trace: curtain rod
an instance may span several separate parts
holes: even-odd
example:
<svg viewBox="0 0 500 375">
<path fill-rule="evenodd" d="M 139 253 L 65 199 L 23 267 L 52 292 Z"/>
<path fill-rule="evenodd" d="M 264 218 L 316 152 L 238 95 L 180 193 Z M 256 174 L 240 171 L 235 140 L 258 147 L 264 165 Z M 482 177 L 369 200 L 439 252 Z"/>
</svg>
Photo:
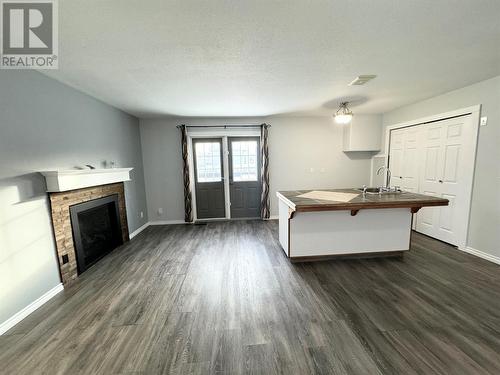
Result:
<svg viewBox="0 0 500 375">
<path fill-rule="evenodd" d="M 264 126 L 268 128 L 272 126 L 268 124 L 226 124 L 224 125 L 185 125 L 187 129 L 188 128 L 242 128 L 255 127 L 259 127 L 262 125 L 266 125 Z M 184 124 L 175 126 L 178 128 L 181 128 Z"/>
</svg>

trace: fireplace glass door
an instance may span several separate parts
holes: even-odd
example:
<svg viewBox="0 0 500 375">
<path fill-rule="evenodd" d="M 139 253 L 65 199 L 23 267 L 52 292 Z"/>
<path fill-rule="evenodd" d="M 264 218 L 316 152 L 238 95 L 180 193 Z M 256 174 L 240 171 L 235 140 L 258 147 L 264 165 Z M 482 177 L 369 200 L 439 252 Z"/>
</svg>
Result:
<svg viewBox="0 0 500 375">
<path fill-rule="evenodd" d="M 120 219 L 119 218 L 118 195 L 112 195 L 106 197 L 93 200 L 72 206 L 70 208 L 71 219 L 77 263 L 78 273 L 81 273 L 111 251 L 123 243 Z"/>
</svg>

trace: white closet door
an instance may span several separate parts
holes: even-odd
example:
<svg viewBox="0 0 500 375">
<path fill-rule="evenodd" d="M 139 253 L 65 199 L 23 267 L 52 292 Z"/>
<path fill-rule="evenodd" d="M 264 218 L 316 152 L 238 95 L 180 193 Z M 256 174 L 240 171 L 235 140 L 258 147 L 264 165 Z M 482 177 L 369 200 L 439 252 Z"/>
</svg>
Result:
<svg viewBox="0 0 500 375">
<path fill-rule="evenodd" d="M 392 185 L 400 185 L 403 190 L 449 199 L 449 205 L 444 207 L 426 207 L 419 211 L 414 222 L 414 227 L 417 231 L 455 245 L 465 242 L 467 224 L 465 219 L 469 209 L 468 188 L 472 183 L 474 156 L 474 145 L 472 141 L 475 129 L 472 123 L 472 116 L 468 115 L 451 119 L 399 129 L 391 131 L 389 160 L 390 168 L 393 173 Z"/>
<path fill-rule="evenodd" d="M 464 137 L 466 133 L 465 129 L 469 125 L 471 115 L 458 118 L 440 121 L 426 126 L 424 132 L 423 140 L 422 167 L 423 168 L 420 189 L 421 193 L 449 199 L 449 206 L 422 209 L 417 215 L 417 222 L 416 229 L 420 232 L 449 243 L 457 245 L 462 234 L 461 222 L 463 217 L 468 211 L 468 206 L 465 194 L 465 177 L 467 173 L 473 173 L 466 168 L 467 143 Z"/>
<path fill-rule="evenodd" d="M 403 157 L 404 137 L 406 129 L 399 129 L 391 131 L 390 146 L 390 150 L 389 167 L 392 174 L 391 185 L 401 185 L 402 183 L 403 174 L 402 169 Z"/>
<path fill-rule="evenodd" d="M 418 144 L 420 129 L 417 127 L 410 127 L 405 130 L 401 171 L 402 180 L 401 185 L 402 190 L 418 193 L 419 189 L 418 153 L 419 151 Z"/>
<path fill-rule="evenodd" d="M 391 132 L 390 149 L 389 167 L 392 173 L 391 186 L 398 186 L 405 191 L 418 192 L 419 181 L 418 176 L 419 170 L 418 166 L 419 160 L 418 150 L 420 129 L 416 127 L 397 129 Z"/>
<path fill-rule="evenodd" d="M 440 122 L 425 126 L 423 130 L 422 145 L 422 151 L 421 161 L 422 169 L 419 192 L 422 194 L 441 197 L 442 187 L 440 183 L 442 167 L 442 147 L 441 147 L 443 135 L 442 134 L 444 129 Z M 437 230 L 439 217 L 439 208 L 427 207 L 425 209 L 421 209 L 416 216 L 416 230 L 427 235 L 437 238 L 438 232 Z"/>
<path fill-rule="evenodd" d="M 419 162 L 420 158 L 419 154 L 421 151 L 419 147 L 421 135 L 423 129 L 419 126 L 415 126 L 391 131 L 389 167 L 392 173 L 391 186 L 398 186 L 404 191 L 419 193 Z M 416 229 L 416 222 L 414 219 L 412 229 Z"/>
</svg>

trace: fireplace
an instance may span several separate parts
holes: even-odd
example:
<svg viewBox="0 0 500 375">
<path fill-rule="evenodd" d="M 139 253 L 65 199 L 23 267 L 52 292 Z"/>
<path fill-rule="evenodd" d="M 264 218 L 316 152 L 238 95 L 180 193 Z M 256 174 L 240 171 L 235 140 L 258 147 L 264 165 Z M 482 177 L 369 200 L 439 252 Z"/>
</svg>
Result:
<svg viewBox="0 0 500 375">
<path fill-rule="evenodd" d="M 59 269 L 62 282 L 66 286 L 76 280 L 78 276 L 106 254 L 129 240 L 124 189 L 123 182 L 95 186 L 72 190 L 49 193 L 51 212 Z"/>
<path fill-rule="evenodd" d="M 104 256 L 123 243 L 119 212 L 118 197 L 117 193 L 109 196 L 77 204 L 69 207 L 70 211 L 71 223 L 77 263 L 78 274 L 80 274 Z"/>
</svg>

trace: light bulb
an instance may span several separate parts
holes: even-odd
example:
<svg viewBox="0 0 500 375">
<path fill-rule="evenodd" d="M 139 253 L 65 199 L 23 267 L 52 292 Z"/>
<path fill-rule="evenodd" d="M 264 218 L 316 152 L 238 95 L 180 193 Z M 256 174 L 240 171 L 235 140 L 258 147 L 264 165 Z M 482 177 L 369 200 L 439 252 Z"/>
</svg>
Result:
<svg viewBox="0 0 500 375">
<path fill-rule="evenodd" d="M 335 119 L 336 123 L 341 124 L 348 124 L 352 119 L 352 114 L 337 114 L 336 116 L 335 114 Z"/>
</svg>

